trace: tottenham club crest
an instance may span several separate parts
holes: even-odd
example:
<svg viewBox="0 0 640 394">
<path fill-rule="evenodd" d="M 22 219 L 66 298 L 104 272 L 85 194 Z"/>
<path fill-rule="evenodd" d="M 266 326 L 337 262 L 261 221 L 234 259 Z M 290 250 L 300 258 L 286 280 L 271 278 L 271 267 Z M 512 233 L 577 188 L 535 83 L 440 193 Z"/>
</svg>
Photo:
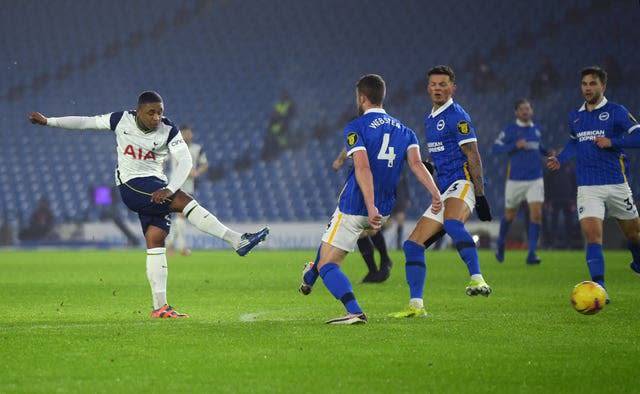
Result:
<svg viewBox="0 0 640 394">
<path fill-rule="evenodd" d="M 350 147 L 355 145 L 356 144 L 358 140 L 358 136 L 357 133 L 353 132 L 350 132 L 347 136 L 347 143 Z"/>
<path fill-rule="evenodd" d="M 470 127 L 468 122 L 463 120 L 457 123 L 457 128 L 459 133 L 464 135 L 469 134 L 470 130 Z"/>
<path fill-rule="evenodd" d="M 607 112 L 601 112 L 598 117 L 600 121 L 605 121 L 609 119 L 609 113 Z"/>
</svg>

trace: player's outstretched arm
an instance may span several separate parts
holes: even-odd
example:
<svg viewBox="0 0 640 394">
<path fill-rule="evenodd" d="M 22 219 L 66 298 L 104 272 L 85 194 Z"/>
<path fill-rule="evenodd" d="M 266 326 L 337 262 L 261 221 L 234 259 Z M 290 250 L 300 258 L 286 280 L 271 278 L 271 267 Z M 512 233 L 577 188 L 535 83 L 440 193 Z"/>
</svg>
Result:
<svg viewBox="0 0 640 394">
<path fill-rule="evenodd" d="M 74 130 L 110 130 L 110 121 L 109 123 L 110 114 L 89 117 L 85 116 L 46 117 L 38 112 L 31 112 L 28 117 L 29 121 L 34 124 L 44 125 L 52 127 L 62 128 Z"/>
<path fill-rule="evenodd" d="M 411 170 L 418 180 L 429 192 L 432 198 L 432 211 L 435 215 L 441 210 L 442 206 L 441 196 L 438 188 L 431 174 L 422 160 L 419 148 L 415 147 L 408 150 L 407 161 Z"/>
</svg>

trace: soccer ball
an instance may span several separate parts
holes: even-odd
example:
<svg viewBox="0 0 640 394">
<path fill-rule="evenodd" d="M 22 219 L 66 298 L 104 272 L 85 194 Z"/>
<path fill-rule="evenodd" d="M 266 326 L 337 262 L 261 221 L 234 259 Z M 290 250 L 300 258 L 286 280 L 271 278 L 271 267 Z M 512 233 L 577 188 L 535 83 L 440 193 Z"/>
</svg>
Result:
<svg viewBox="0 0 640 394">
<path fill-rule="evenodd" d="M 599 311 L 603 309 L 606 303 L 607 295 L 606 291 L 602 286 L 595 282 L 589 281 L 583 281 L 574 287 L 571 298 L 571 302 L 574 309 L 581 314 L 590 315 L 598 313 Z"/>
</svg>

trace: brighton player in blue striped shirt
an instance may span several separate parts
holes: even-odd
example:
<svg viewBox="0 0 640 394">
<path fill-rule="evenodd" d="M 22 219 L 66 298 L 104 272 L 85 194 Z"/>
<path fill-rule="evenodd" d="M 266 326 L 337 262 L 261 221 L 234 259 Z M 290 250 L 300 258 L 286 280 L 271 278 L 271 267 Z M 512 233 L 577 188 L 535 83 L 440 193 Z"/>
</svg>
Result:
<svg viewBox="0 0 640 394">
<path fill-rule="evenodd" d="M 443 198 L 443 209 L 435 213 L 430 207 L 419 220 L 403 247 L 406 260 L 405 273 L 410 292 L 409 308 L 389 316 L 400 318 L 426 316 L 423 301 L 424 286 L 426 278 L 425 242 L 440 233 L 442 229 L 452 238 L 460 256 L 467 266 L 471 278 L 466 290 L 468 296 L 482 295 L 487 296 L 491 293 L 491 288 L 485 281 L 481 272 L 476 245 L 470 233 L 465 229 L 464 225 L 474 208 L 482 221 L 491 221 L 491 215 L 488 203 L 484 195 L 483 174 L 481 159 L 477 146 L 477 140 L 471 119 L 462 107 L 454 102 L 452 97 L 456 89 L 454 71 L 448 66 L 442 65 L 429 69 L 427 90 L 434 108 L 425 116 L 425 132 L 428 149 L 437 171 L 437 181 Z"/>
<path fill-rule="evenodd" d="M 640 125 L 624 106 L 610 101 L 604 96 L 607 80 L 607 74 L 601 67 L 593 66 L 581 70 L 581 89 L 585 101 L 581 107 L 570 114 L 568 118 L 570 137 L 562 152 L 558 156 L 548 158 L 547 167 L 551 170 L 555 170 L 572 158 L 576 157 L 577 205 L 580 224 L 586 241 L 586 261 L 592 280 L 605 287 L 605 265 L 602 247 L 603 233 L 603 222 L 606 212 L 608 216 L 615 218 L 628 242 L 628 247 L 632 255 L 631 269 L 640 275 L 640 218 L 628 183 L 629 171 L 628 161 L 622 149 L 626 147 L 640 147 Z"/>
<path fill-rule="evenodd" d="M 344 130 L 343 139 L 348 156 L 352 156 L 354 165 L 347 178 L 339 198 L 339 203 L 325 231 L 314 263 L 305 265 L 300 291 L 305 295 L 309 294 L 318 276 L 322 278 L 323 282 L 332 295 L 344 305 L 347 315 L 326 321 L 330 324 L 362 324 L 368 321 L 354 295 L 351 284 L 340 268 L 347 253 L 353 251 L 362 231 L 370 229 L 379 230 L 389 217 L 396 198 L 396 190 L 405 160 L 419 182 L 431 193 L 433 214 L 437 214 L 441 208 L 440 193 L 433 179 L 422 162 L 418 140 L 414 132 L 386 113 L 382 106 L 386 89 L 384 80 L 378 75 L 370 74 L 362 77 L 356 84 L 356 98 L 359 117 L 349 123 Z"/>
<path fill-rule="evenodd" d="M 541 142 L 541 134 L 539 126 L 532 121 L 533 109 L 531 103 L 525 99 L 521 99 L 516 102 L 515 109 L 516 120 L 501 131 L 493 146 L 493 154 L 508 154 L 507 177 L 505 188 L 505 205 L 504 216 L 501 221 L 497 244 L 496 259 L 500 262 L 504 261 L 505 238 L 509 228 L 515 217 L 519 205 L 526 200 L 529 206 L 528 253 L 526 264 L 539 264 L 541 260 L 536 253 L 541 223 L 542 207 L 544 200 L 543 167 L 541 156 L 547 156 L 548 152 Z"/>
</svg>

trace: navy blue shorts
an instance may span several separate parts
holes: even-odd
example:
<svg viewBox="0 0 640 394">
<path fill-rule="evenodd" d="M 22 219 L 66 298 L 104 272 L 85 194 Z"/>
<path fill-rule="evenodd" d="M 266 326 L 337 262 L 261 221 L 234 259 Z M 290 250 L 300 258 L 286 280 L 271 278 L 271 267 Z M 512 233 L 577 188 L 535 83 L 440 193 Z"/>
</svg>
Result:
<svg viewBox="0 0 640 394">
<path fill-rule="evenodd" d="M 169 233 L 171 222 L 169 207 L 172 201 L 166 201 L 161 204 L 154 203 L 151 199 L 151 194 L 156 191 L 167 186 L 167 183 L 155 177 L 146 177 L 142 178 L 135 178 L 121 184 L 119 187 L 120 194 L 123 201 L 128 208 L 137 213 L 142 227 L 143 233 L 146 233 L 149 224 L 162 229 Z"/>
</svg>

